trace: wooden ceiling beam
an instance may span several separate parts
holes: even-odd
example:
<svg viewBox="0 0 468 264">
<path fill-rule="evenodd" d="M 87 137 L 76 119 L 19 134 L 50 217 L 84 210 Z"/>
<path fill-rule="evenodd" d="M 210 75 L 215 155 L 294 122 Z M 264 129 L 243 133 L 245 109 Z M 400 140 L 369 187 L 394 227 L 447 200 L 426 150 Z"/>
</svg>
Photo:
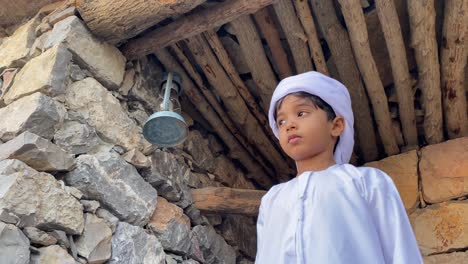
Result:
<svg viewBox="0 0 468 264">
<path fill-rule="evenodd" d="M 157 50 L 177 42 L 183 39 L 191 37 L 213 28 L 218 27 L 235 19 L 243 15 L 253 13 L 259 9 L 278 1 L 276 0 L 230 0 L 181 18 L 173 22 L 168 25 L 149 32 L 138 38 L 131 40 L 123 46 L 121 50 L 128 59 L 132 59 L 149 54 Z"/>
</svg>

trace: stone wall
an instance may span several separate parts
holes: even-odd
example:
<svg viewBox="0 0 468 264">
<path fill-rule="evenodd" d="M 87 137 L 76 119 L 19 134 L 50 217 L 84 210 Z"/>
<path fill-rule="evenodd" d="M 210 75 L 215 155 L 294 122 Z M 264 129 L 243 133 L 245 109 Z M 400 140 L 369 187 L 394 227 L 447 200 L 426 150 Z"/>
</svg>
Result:
<svg viewBox="0 0 468 264">
<path fill-rule="evenodd" d="M 468 136 L 425 147 L 418 151 L 412 151 L 387 158 L 377 162 L 372 162 L 365 165 L 378 168 L 388 173 L 392 178 L 398 189 L 408 213 L 420 249 L 426 263 L 450 264 L 467 263 L 468 257 L 466 250 L 468 246 Z"/>
<path fill-rule="evenodd" d="M 115 47 L 102 42 L 93 36 L 71 8 L 50 14 L 41 13 L 17 29 L 12 35 L 1 40 L 0 54 L 0 258 L 2 263 L 166 263 L 251 263 L 255 256 L 255 218 L 238 216 L 205 215 L 192 206 L 190 189 L 212 186 L 226 186 L 238 188 L 255 188 L 252 184 L 224 153 L 224 147 L 215 136 L 206 131 L 188 115 L 184 115 L 190 127 L 189 137 L 182 146 L 171 149 L 156 149 L 144 139 L 141 132 L 143 123 L 154 110 L 162 68 L 150 59 L 129 62 Z"/>
</svg>

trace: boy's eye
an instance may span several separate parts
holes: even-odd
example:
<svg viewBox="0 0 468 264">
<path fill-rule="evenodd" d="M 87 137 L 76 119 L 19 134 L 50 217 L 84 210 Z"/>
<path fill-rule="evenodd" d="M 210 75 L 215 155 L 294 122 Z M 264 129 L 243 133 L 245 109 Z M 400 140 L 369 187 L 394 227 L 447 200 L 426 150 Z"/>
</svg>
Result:
<svg viewBox="0 0 468 264">
<path fill-rule="evenodd" d="M 278 126 L 279 126 L 283 125 L 285 121 L 283 120 L 278 120 L 277 124 L 278 122 Z"/>
<path fill-rule="evenodd" d="M 300 117 L 304 115 L 306 113 L 304 111 L 300 111 L 299 113 L 298 111 L 298 116 Z"/>
</svg>

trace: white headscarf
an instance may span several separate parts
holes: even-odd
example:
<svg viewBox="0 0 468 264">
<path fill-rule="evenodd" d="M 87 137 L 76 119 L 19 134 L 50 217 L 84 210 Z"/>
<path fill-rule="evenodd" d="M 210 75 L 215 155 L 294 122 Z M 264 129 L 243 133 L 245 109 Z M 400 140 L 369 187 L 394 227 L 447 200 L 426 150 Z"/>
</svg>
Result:
<svg viewBox="0 0 468 264">
<path fill-rule="evenodd" d="M 289 94 L 297 92 L 305 92 L 319 97 L 331 106 L 337 116 L 342 116 L 345 121 L 345 127 L 334 153 L 335 162 L 339 164 L 348 163 L 352 155 L 354 143 L 354 132 L 353 128 L 354 120 L 349 92 L 343 84 L 334 79 L 315 71 L 311 71 L 283 79 L 278 85 L 275 90 L 272 97 L 269 110 L 269 123 L 272 130 L 276 137 L 279 138 L 277 125 L 275 121 L 274 116 L 276 105 L 279 100 Z"/>
</svg>

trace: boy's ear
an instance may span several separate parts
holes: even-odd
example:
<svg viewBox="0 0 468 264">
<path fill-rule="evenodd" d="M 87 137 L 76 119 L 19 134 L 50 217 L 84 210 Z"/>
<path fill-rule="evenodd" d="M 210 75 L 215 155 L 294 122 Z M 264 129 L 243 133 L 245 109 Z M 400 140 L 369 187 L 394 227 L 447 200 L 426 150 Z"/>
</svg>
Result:
<svg viewBox="0 0 468 264">
<path fill-rule="evenodd" d="M 332 122 L 331 133 L 331 135 L 335 137 L 339 137 L 342 133 L 344 130 L 345 122 L 343 117 L 339 116 L 336 116 Z"/>
</svg>

